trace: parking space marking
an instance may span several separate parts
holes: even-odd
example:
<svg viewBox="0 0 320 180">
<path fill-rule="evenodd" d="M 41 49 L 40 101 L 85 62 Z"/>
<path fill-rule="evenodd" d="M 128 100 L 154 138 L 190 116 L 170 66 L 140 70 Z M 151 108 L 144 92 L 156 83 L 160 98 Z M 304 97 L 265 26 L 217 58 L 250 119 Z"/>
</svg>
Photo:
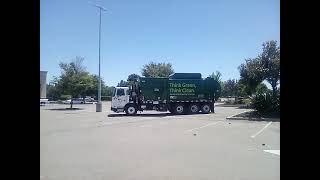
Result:
<svg viewBox="0 0 320 180">
<path fill-rule="evenodd" d="M 187 130 L 184 132 L 189 132 L 199 129 L 204 128 L 209 126 L 214 125 L 220 122 L 219 120 L 218 122 L 216 122 L 210 123 L 200 127 Z"/>
<path fill-rule="evenodd" d="M 254 138 L 262 132 L 264 131 L 262 130 L 264 130 L 273 122 L 269 122 L 266 126 L 265 124 L 265 127 L 264 127 L 259 131 L 255 134 L 250 137 L 253 138 Z"/>
<path fill-rule="evenodd" d="M 152 127 L 152 125 L 140 125 L 142 126 L 138 126 L 141 127 Z"/>
<path fill-rule="evenodd" d="M 263 150 L 266 152 L 278 155 L 280 156 L 280 150 Z"/>
</svg>

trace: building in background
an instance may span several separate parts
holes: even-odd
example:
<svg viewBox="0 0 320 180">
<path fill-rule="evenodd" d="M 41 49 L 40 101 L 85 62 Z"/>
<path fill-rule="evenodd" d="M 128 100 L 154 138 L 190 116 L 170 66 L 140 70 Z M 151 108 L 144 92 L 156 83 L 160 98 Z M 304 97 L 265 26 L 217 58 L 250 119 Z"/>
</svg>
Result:
<svg viewBox="0 0 320 180">
<path fill-rule="evenodd" d="M 46 83 L 47 75 L 47 71 L 40 71 L 40 98 L 46 98 L 46 85 L 47 81 Z"/>
</svg>

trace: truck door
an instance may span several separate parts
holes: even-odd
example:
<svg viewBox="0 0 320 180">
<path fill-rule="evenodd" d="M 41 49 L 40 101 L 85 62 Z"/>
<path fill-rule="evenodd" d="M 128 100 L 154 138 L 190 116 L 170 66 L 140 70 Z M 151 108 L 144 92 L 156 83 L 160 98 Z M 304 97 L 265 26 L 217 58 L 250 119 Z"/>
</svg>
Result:
<svg viewBox="0 0 320 180">
<path fill-rule="evenodd" d="M 114 96 L 112 98 L 112 107 L 115 108 L 124 108 L 125 105 L 129 102 L 129 98 L 128 89 L 126 88 L 116 88 L 115 91 Z"/>
</svg>

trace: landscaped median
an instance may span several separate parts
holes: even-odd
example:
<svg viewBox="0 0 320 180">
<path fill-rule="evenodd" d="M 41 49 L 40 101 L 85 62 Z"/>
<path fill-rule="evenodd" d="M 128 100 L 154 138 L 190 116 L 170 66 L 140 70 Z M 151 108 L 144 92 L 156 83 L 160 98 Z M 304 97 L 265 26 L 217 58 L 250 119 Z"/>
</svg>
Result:
<svg viewBox="0 0 320 180">
<path fill-rule="evenodd" d="M 244 108 L 248 108 L 246 105 L 242 104 L 227 104 L 221 103 L 214 106 L 219 107 L 235 107 Z"/>
<path fill-rule="evenodd" d="M 226 119 L 231 120 L 241 120 L 258 121 L 265 121 L 280 122 L 280 118 L 279 114 L 275 114 L 263 115 L 260 114 L 256 111 L 251 109 L 251 110 L 246 111 L 238 114 L 227 117 Z"/>
</svg>

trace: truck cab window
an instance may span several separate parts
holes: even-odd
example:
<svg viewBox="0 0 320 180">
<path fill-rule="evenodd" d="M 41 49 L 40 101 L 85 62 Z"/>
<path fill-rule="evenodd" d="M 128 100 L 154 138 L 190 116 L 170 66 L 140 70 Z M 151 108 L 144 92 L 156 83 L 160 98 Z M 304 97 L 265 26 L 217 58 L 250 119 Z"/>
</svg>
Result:
<svg viewBox="0 0 320 180">
<path fill-rule="evenodd" d="M 117 89 L 117 96 L 124 96 L 125 94 L 124 89 Z"/>
</svg>

